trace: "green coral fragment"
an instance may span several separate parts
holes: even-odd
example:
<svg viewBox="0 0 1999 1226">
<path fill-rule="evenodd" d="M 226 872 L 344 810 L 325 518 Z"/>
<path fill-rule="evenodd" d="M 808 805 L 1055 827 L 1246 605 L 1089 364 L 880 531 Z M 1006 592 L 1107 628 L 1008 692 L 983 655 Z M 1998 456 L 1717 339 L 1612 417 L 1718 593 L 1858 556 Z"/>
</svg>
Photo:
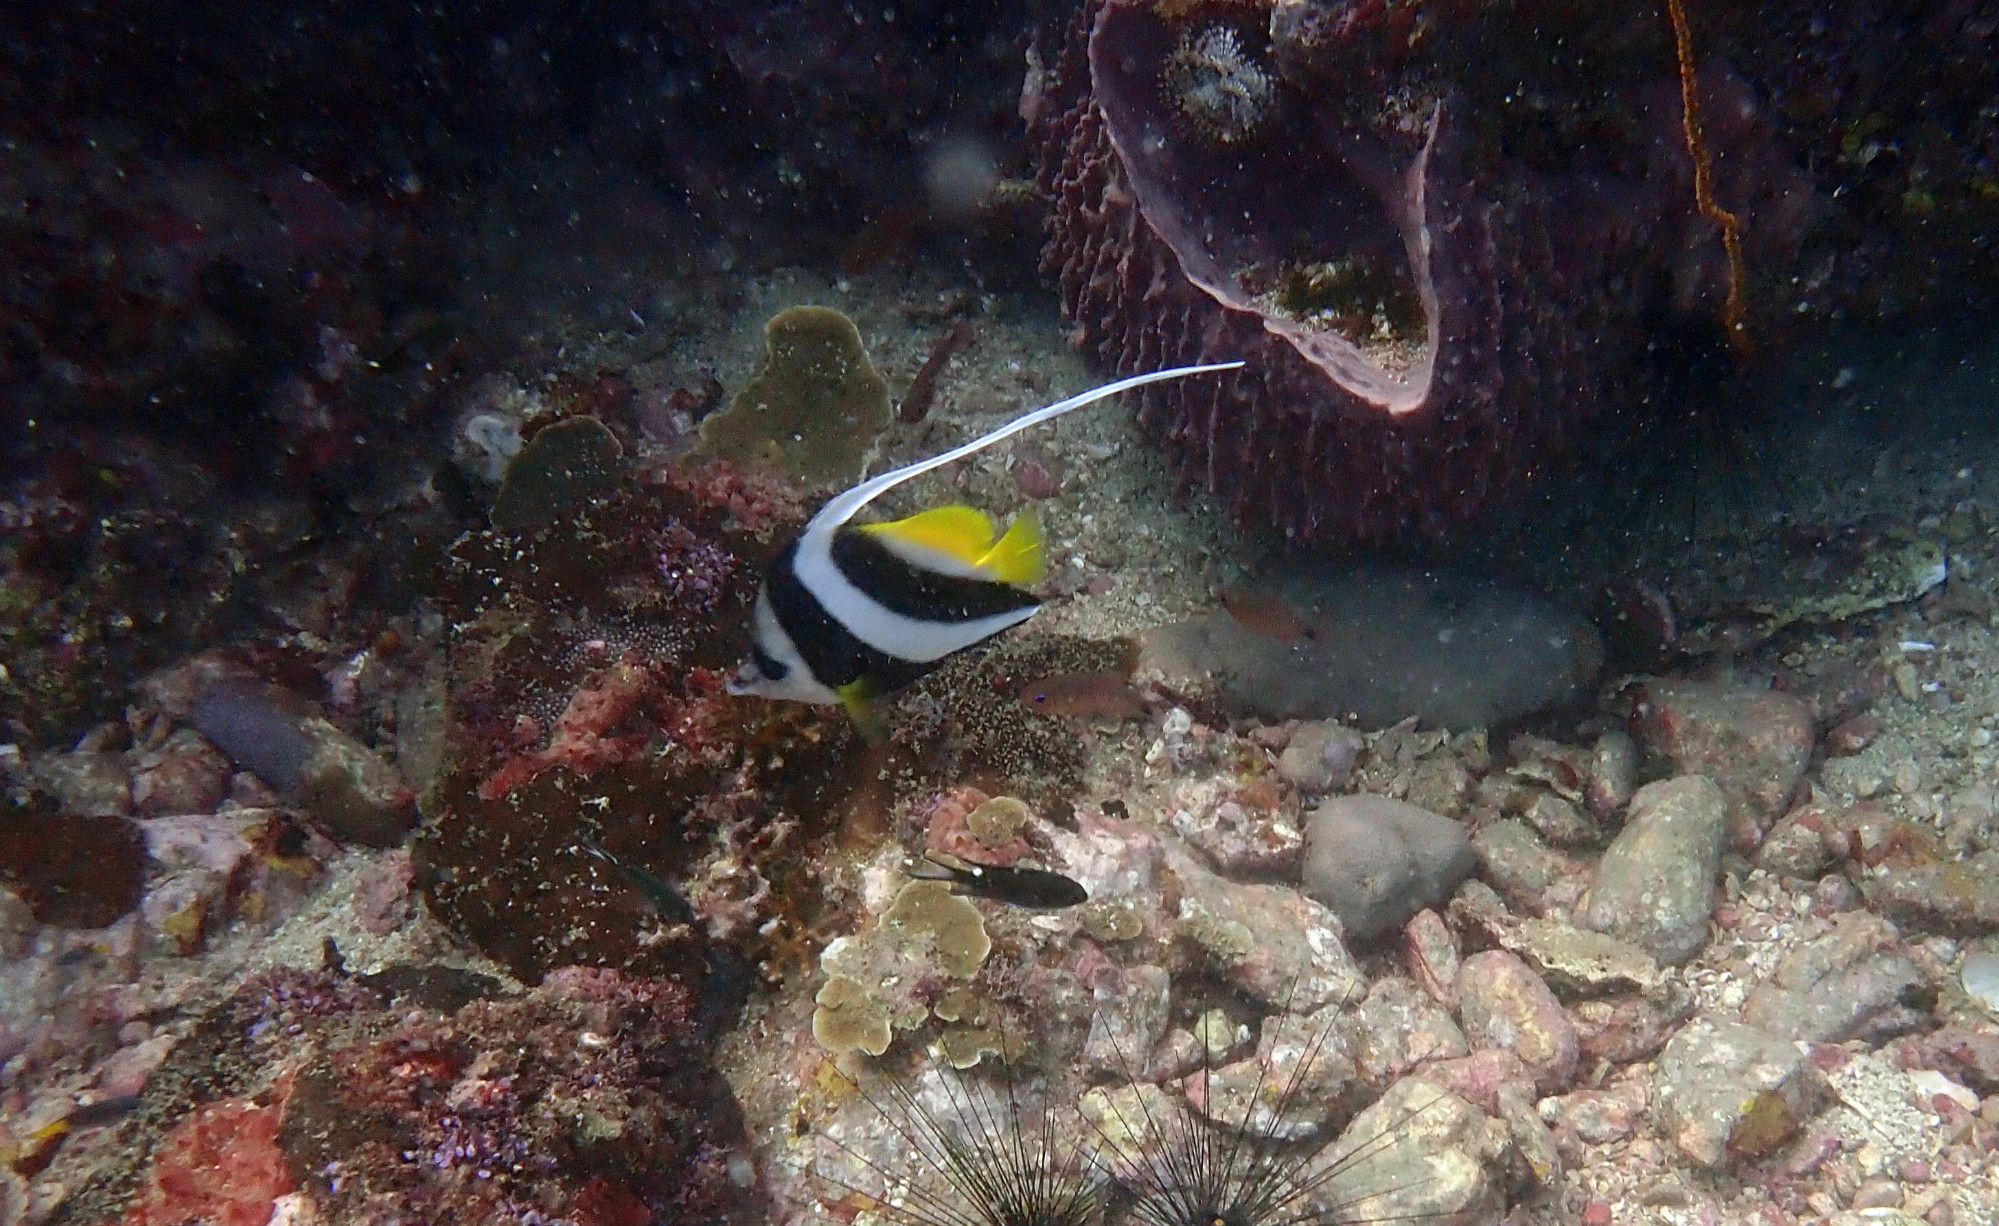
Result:
<svg viewBox="0 0 1999 1226">
<path fill-rule="evenodd" d="M 1030 821 L 1032 813 L 1024 802 L 1015 797 L 1003 796 L 990 799 L 980 804 L 967 815 L 966 824 L 969 831 L 982 845 L 991 848 L 1001 847 L 1013 840 Z"/>
<path fill-rule="evenodd" d="M 887 384 L 869 359 L 857 328 L 845 314 L 823 306 L 798 306 L 778 313 L 766 326 L 767 359 L 765 368 L 745 386 L 725 411 L 708 417 L 701 425 L 702 448 L 710 456 L 779 468 L 796 478 L 819 484 L 848 481 L 857 474 L 871 446 L 892 419 Z"/>
<path fill-rule="evenodd" d="M 1082 927 L 1095 939 L 1106 942 L 1132 940 L 1144 933 L 1144 924 L 1130 904 L 1120 902 L 1098 901 L 1086 905 L 1081 914 Z"/>
<path fill-rule="evenodd" d="M 556 422 L 535 433 L 510 464 L 491 510 L 492 527 L 504 532 L 521 533 L 565 522 L 615 492 L 624 476 L 623 448 L 610 430 L 594 417 L 578 416 Z"/>
<path fill-rule="evenodd" d="M 953 1068 L 962 1071 L 975 1067 L 989 1056 L 996 1057 L 1005 1064 L 1014 1064 L 1025 1054 L 1026 1042 L 1018 1033 L 985 1026 L 955 1026 L 946 1028 L 939 1036 L 937 1050 Z"/>
</svg>

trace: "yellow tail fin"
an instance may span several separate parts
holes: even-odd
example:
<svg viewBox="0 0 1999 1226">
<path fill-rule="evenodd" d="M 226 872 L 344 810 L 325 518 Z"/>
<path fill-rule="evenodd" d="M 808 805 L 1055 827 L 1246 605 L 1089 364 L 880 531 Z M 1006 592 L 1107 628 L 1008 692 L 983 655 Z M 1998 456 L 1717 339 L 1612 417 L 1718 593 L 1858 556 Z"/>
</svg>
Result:
<svg viewBox="0 0 1999 1226">
<path fill-rule="evenodd" d="M 1022 587 L 1030 586 L 1040 581 L 1046 570 L 1045 540 L 1036 515 L 1030 509 L 1017 517 L 1002 537 L 977 559 L 977 564 L 1003 582 Z"/>
</svg>

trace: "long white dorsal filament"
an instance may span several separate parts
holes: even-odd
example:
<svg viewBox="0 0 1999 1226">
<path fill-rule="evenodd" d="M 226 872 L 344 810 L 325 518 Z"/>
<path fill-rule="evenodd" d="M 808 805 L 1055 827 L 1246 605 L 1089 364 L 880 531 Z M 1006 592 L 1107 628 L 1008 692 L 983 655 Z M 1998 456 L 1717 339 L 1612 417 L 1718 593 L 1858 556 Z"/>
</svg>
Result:
<svg viewBox="0 0 1999 1226">
<path fill-rule="evenodd" d="M 974 453 L 1004 439 L 1046 421 L 1117 394 L 1152 383 L 1241 367 L 1242 361 L 1171 368 L 1132 376 L 1089 390 L 1024 415 L 988 433 L 941 454 L 871 478 L 833 498 L 808 523 L 803 534 L 830 533 L 887 490 L 910 479 Z"/>
</svg>

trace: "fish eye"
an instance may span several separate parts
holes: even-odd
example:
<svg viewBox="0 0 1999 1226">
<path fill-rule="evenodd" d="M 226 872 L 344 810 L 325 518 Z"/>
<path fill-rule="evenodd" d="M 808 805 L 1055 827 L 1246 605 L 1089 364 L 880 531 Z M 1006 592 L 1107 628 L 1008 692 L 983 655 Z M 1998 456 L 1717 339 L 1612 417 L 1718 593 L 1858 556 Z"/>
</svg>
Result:
<svg viewBox="0 0 1999 1226">
<path fill-rule="evenodd" d="M 783 680 L 790 673 L 790 668 L 773 657 L 759 645 L 751 644 L 751 660 L 764 679 L 775 681 Z"/>
</svg>

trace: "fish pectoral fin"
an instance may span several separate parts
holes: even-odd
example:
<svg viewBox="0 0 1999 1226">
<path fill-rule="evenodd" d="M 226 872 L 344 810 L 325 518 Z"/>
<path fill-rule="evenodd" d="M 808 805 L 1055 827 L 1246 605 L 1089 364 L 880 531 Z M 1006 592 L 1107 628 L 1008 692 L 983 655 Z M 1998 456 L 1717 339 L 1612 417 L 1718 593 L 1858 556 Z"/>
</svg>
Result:
<svg viewBox="0 0 1999 1226">
<path fill-rule="evenodd" d="M 1019 587 L 1029 587 L 1039 582 L 1045 574 L 1045 540 L 1037 515 L 1029 509 L 1013 521 L 1004 535 L 976 560 L 976 564 L 1000 581 Z"/>
<path fill-rule="evenodd" d="M 867 681 L 861 680 L 839 687 L 836 692 L 859 733 L 867 743 L 877 746 L 885 745 L 888 740 L 887 729 L 875 700 L 875 690 Z"/>
<path fill-rule="evenodd" d="M 996 529 L 990 517 L 973 507 L 955 504 L 934 508 L 900 520 L 861 526 L 861 530 L 938 552 L 971 566 L 979 566 L 983 557 L 995 550 Z"/>
</svg>

